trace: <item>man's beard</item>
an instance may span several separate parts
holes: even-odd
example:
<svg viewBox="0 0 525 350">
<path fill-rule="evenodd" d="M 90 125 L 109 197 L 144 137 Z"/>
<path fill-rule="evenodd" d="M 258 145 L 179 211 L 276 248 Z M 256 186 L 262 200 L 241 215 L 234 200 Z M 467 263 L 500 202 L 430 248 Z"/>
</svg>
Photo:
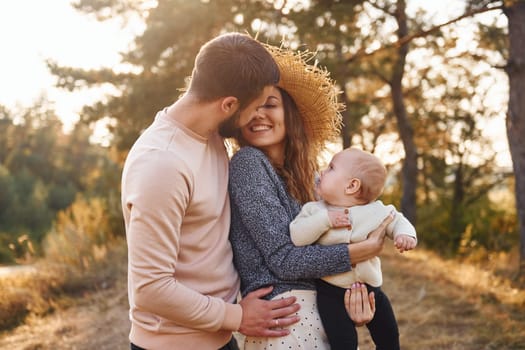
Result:
<svg viewBox="0 0 525 350">
<path fill-rule="evenodd" d="M 238 128 L 236 125 L 239 119 L 240 115 L 240 111 L 236 111 L 231 117 L 219 124 L 219 133 L 222 137 L 227 138 L 235 137 L 236 136 L 238 132 Z"/>
</svg>

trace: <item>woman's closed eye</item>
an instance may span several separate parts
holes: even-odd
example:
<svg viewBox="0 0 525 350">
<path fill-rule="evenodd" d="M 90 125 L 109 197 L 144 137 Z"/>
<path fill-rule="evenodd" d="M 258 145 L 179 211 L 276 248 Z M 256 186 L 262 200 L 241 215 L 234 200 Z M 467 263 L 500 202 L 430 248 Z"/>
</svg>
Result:
<svg viewBox="0 0 525 350">
<path fill-rule="evenodd" d="M 276 108 L 278 106 L 275 104 L 268 103 L 270 104 L 265 104 L 259 107 L 259 108 L 268 109 Z"/>
</svg>

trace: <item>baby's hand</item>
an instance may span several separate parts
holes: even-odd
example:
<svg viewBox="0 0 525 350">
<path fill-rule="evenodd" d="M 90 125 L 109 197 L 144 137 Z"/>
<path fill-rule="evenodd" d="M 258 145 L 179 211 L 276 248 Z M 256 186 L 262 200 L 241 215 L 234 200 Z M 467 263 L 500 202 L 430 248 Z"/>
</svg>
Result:
<svg viewBox="0 0 525 350">
<path fill-rule="evenodd" d="M 348 210 L 346 209 L 344 210 L 328 210 L 328 214 L 331 225 L 334 228 L 339 228 L 346 227 L 350 226 L 350 222 L 348 216 Z"/>
<path fill-rule="evenodd" d="M 405 251 L 411 250 L 415 248 L 417 243 L 415 238 L 411 236 L 403 234 L 396 236 L 394 242 L 395 247 L 398 249 L 401 254 Z"/>
</svg>

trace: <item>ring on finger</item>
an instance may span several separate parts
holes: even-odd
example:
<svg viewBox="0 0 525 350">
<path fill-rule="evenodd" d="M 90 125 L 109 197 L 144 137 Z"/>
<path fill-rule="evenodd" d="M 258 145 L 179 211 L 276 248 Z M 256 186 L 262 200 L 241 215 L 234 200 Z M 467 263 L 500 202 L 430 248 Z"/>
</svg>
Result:
<svg viewBox="0 0 525 350">
<path fill-rule="evenodd" d="M 275 326 L 278 327 L 279 325 L 279 320 L 277 319 L 275 319 Z"/>
</svg>

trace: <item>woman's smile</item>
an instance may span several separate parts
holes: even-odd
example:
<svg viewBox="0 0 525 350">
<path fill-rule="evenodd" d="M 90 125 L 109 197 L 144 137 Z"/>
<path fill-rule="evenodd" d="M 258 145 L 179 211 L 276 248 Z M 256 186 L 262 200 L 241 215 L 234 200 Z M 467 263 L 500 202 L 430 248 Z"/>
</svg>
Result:
<svg viewBox="0 0 525 350">
<path fill-rule="evenodd" d="M 256 132 L 267 131 L 272 129 L 272 127 L 271 125 L 261 124 L 253 124 L 255 125 L 251 125 L 249 128 L 251 132 Z"/>
</svg>

